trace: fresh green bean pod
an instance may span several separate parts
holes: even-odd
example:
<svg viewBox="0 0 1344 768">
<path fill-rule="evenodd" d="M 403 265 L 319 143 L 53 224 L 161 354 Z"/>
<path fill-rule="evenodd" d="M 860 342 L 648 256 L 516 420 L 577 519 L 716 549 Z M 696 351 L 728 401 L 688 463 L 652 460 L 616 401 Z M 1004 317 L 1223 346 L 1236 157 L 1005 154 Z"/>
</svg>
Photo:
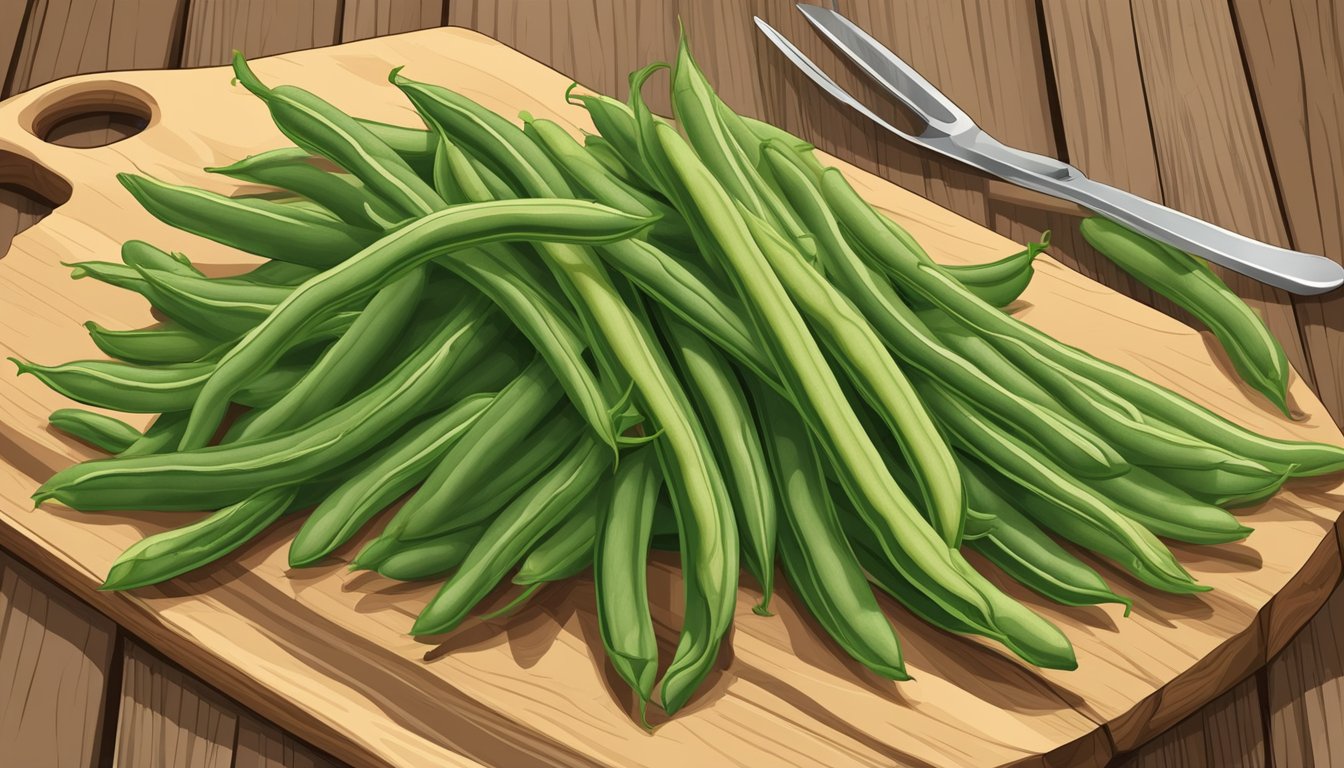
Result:
<svg viewBox="0 0 1344 768">
<path fill-rule="evenodd" d="M 241 546 L 276 520 L 292 505 L 298 490 L 292 486 L 260 489 L 241 501 L 213 513 L 196 523 L 147 537 L 124 551 L 109 569 L 108 575 L 100 590 L 127 590 L 159 583 L 214 561 Z"/>
<path fill-rule="evenodd" d="M 1021 343 L 1020 349 L 1004 344 L 999 348 L 1021 366 L 1030 357 L 1045 357 L 1065 366 L 1133 404 L 1147 422 L 1169 425 L 1232 453 L 1259 462 L 1276 471 L 1291 469 L 1294 477 L 1323 475 L 1344 469 L 1344 447 L 1314 442 L 1284 440 L 1258 435 L 1157 384 L 1058 341 L 980 301 L 937 265 L 922 262 L 893 237 L 882 221 L 837 172 L 829 170 L 823 174 L 822 191 L 860 251 L 906 289 L 918 295 L 1000 346 L 1000 339 L 1013 339 Z"/>
<path fill-rule="evenodd" d="M 599 516 L 607 513 L 602 501 L 605 497 L 600 483 L 563 522 L 546 535 L 524 559 L 513 579 L 514 584 L 530 586 L 563 580 L 576 575 L 592 564 Z"/>
<path fill-rule="evenodd" d="M 59 471 L 36 491 L 36 501 L 53 499 L 77 509 L 129 509 L 166 510 L 213 508 L 237 502 L 256 488 L 300 483 L 312 478 L 324 468 L 342 465 L 402 427 L 407 421 L 417 415 L 425 400 L 447 386 L 443 376 L 452 366 L 469 337 L 499 320 L 480 299 L 456 307 L 437 335 L 370 389 L 305 427 L 262 440 L 148 456 L 91 461 Z M 490 397 L 471 397 L 453 407 L 467 414 L 484 407 Z"/>
<path fill-rule="evenodd" d="M 781 506 L 784 524 L 779 529 L 779 545 L 786 576 L 823 627 L 850 656 L 881 676 L 899 680 L 908 679 L 899 643 L 891 624 L 878 605 L 844 533 L 826 485 L 820 457 L 807 430 L 786 400 L 773 393 L 762 390 L 756 393 L 759 421 L 778 495 L 790 502 Z"/>
<path fill-rule="evenodd" d="M 775 490 L 752 412 L 740 379 L 728 362 L 700 333 L 664 312 L 660 319 L 672 357 L 679 369 L 724 471 L 730 498 L 742 541 L 746 565 L 761 586 L 762 597 L 754 612 L 769 616 L 769 603 L 773 593 L 775 554 L 779 514 Z"/>
<path fill-rule="evenodd" d="M 613 667 L 639 697 L 642 719 L 655 682 L 658 660 L 658 649 L 650 610 L 647 583 L 647 557 L 655 509 L 662 481 L 656 450 L 646 445 L 624 457 L 610 485 L 605 507 L 600 509 L 593 556 L 593 578 L 599 630 L 606 653 Z"/>
<path fill-rule="evenodd" d="M 82 404 L 130 413 L 159 413 L 191 409 L 216 365 L 212 362 L 205 362 L 147 367 L 118 362 L 98 360 L 75 361 L 55 366 L 45 366 L 10 358 L 17 366 L 19 375 L 30 374 L 55 391 Z M 306 367 L 280 365 L 237 392 L 233 401 L 249 405 L 267 405 L 275 401 L 296 382 Z"/>
<path fill-rule="evenodd" d="M 88 261 L 84 262 L 62 263 L 71 269 L 71 279 L 79 279 L 90 278 L 106 284 L 142 295 L 152 302 L 154 298 L 151 288 L 147 285 L 138 271 L 132 266 L 113 262 Z"/>
<path fill-rule="evenodd" d="M 191 277 L 135 267 L 150 289 L 152 303 L 168 317 L 200 333 L 220 339 L 233 339 L 243 335 L 259 323 L 293 291 L 289 288 L 224 282 L 196 276 Z"/>
<path fill-rule="evenodd" d="M 450 409 L 425 419 L 397 437 L 361 472 L 342 483 L 311 512 L 291 543 L 288 560 L 291 567 L 301 567 L 314 564 L 348 541 L 375 515 L 424 479 L 443 455 L 482 412 L 468 414 Z"/>
<path fill-rule="evenodd" d="M 888 282 L 868 266 L 851 249 L 804 167 L 795 161 L 791 151 L 768 141 L 762 148 L 763 162 L 771 168 L 785 195 L 819 244 L 818 253 L 824 269 L 868 320 L 891 351 L 910 365 L 961 393 L 1022 438 L 1040 447 L 1050 458 L 1077 474 L 1090 477 L 1120 475 L 1128 469 L 1128 463 L 1100 437 L 1076 422 L 1024 398 L 985 373 L 972 362 L 945 347 L 904 302 Z"/>
<path fill-rule="evenodd" d="M 195 267 L 184 254 L 166 252 L 146 242 L 137 239 L 124 242 L 121 249 L 121 260 L 127 265 L 135 268 L 155 270 L 188 277 L 204 277 L 203 273 Z"/>
<path fill-rule="evenodd" d="M 317 203 L 344 222 L 353 226 L 380 229 L 376 220 L 370 216 L 370 211 L 376 212 L 381 218 L 394 220 L 401 218 L 376 195 L 370 193 L 363 183 L 349 174 L 333 172 L 320 168 L 312 155 L 299 147 L 287 147 L 252 155 L 228 166 L 208 167 L 206 171 L 253 183 L 275 187 L 293 192 Z"/>
<path fill-rule="evenodd" d="M 293 86 L 268 87 L 257 78 L 240 53 L 235 52 L 232 63 L 237 82 L 264 101 L 278 129 L 303 150 L 328 158 L 357 178 L 368 190 L 394 209 L 402 217 L 423 216 L 446 207 L 441 198 L 398 154 L 362 123 L 337 109 L 314 94 Z"/>
<path fill-rule="evenodd" d="M 1158 536 L 1194 544 L 1218 544 L 1241 540 L 1251 533 L 1252 529 L 1239 523 L 1235 517 L 1220 507 L 1200 501 L 1145 469 L 1136 467 L 1124 477 L 1086 480 L 1097 492 L 1114 503 L 1123 514 L 1138 522 Z"/>
<path fill-rule="evenodd" d="M 51 426 L 102 451 L 115 454 L 126 450 L 141 437 L 141 433 L 121 420 L 105 415 L 72 408 L 54 410 L 48 418 Z"/>
<path fill-rule="evenodd" d="M 405 330 L 424 290 L 426 279 L 425 268 L 419 268 L 381 289 L 368 303 L 348 331 L 329 347 L 312 367 L 284 397 L 249 424 L 237 437 L 241 440 L 256 439 L 302 425 L 339 403 L 352 392 L 377 361 Z"/>
<path fill-rule="evenodd" d="M 362 118 L 355 118 L 361 125 L 385 144 L 423 179 L 431 180 L 436 146 L 436 137 L 433 132 L 425 128 L 406 127 Z"/>
<path fill-rule="evenodd" d="M 651 171 L 640 151 L 634 112 L 628 105 L 616 99 L 598 94 L 575 94 L 576 82 L 566 91 L 566 98 L 569 103 L 584 107 L 597 130 L 600 141 L 585 140 L 590 149 L 601 144 L 611 150 L 610 154 L 622 166 L 630 168 L 633 176 L 641 180 L 653 178 Z"/>
<path fill-rule="evenodd" d="M 1080 230 L 1087 242 L 1104 256 L 1140 282 L 1192 314 L 1213 333 L 1243 381 L 1270 400 L 1286 416 L 1290 416 L 1287 401 L 1289 369 L 1284 350 L 1260 317 L 1201 260 L 1165 244 L 1144 236 L 1106 218 L 1094 216 L 1080 222 Z"/>
<path fill-rule="evenodd" d="M 334 218 L 311 213 L 284 204 L 257 198 L 234 198 L 190 187 L 174 185 L 137 175 L 122 173 L 116 177 L 148 212 L 166 224 L 257 256 L 318 268 L 331 267 L 373 242 L 378 233 L 345 224 Z"/>
<path fill-rule="evenodd" d="M 301 285 L 265 319 L 224 355 L 193 406 L 191 422 L 181 448 L 201 447 L 217 427 L 231 394 L 268 368 L 305 332 L 331 316 L 336 310 L 374 292 L 420 266 L 447 253 L 501 240 L 537 239 L 597 242 L 625 237 L 644 228 L 646 221 L 586 202 L 552 200 L 513 200 L 453 207 L 425 217 L 388 234 L 367 249 Z"/>
<path fill-rule="evenodd" d="M 240 282 L 263 285 L 296 286 L 306 281 L 320 272 L 318 268 L 282 261 L 272 261 L 265 262 L 242 274 L 226 278 L 216 278 L 223 282 Z"/>
<path fill-rule="evenodd" d="M 506 507 L 490 524 L 455 574 L 427 604 L 410 630 L 413 635 L 439 634 L 454 629 L 521 557 L 575 508 L 599 481 L 603 472 L 611 466 L 610 455 L 595 437 L 585 435 L 579 447 Z"/>
<path fill-rule="evenodd" d="M 1042 242 L 1028 244 L 1024 250 L 991 262 L 971 265 L 944 265 L 947 272 L 970 292 L 991 306 L 1002 308 L 1017 300 L 1029 284 L 1034 274 L 1034 262 L 1036 257 L 1050 246 L 1050 231 L 1042 233 Z"/>
<path fill-rule="evenodd" d="M 90 320 L 84 324 L 91 339 L 100 350 L 111 357 L 130 363 L 143 364 L 178 364 L 195 362 L 212 354 L 220 342 L 174 323 L 144 329 L 116 331 L 105 328 Z"/>
<path fill-rule="evenodd" d="M 970 547 L 984 556 L 1015 580 L 1045 597 L 1063 605 L 1082 606 L 1110 603 L 1123 604 L 1128 614 L 1133 601 L 1115 594 L 1097 572 L 1073 556 L 1016 509 L 1002 485 L 985 466 L 973 460 L 967 460 L 962 465 L 970 502 L 981 515 L 976 537 L 969 540 Z"/>
<path fill-rule="evenodd" d="M 484 523 L 471 527 L 452 531 L 433 538 L 410 542 L 393 552 L 377 566 L 377 572 L 382 576 L 403 581 L 413 581 L 442 577 L 459 567 L 479 541 L 487 527 Z"/>
<path fill-rule="evenodd" d="M 161 453 L 174 449 L 186 426 L 187 412 L 169 412 L 161 414 L 130 446 L 117 454 L 120 459 Z"/>
</svg>

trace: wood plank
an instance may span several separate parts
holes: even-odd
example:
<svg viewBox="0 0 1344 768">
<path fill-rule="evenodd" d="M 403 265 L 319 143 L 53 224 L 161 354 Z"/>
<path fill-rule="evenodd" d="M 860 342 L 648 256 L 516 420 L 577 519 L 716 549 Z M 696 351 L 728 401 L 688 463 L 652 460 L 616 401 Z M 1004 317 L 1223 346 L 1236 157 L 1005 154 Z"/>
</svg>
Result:
<svg viewBox="0 0 1344 768">
<path fill-rule="evenodd" d="M 268 0 L 191 0 L 182 47 L 181 67 L 197 67 L 227 64 L 235 49 L 252 58 L 331 45 L 337 42 L 343 22 L 340 12 L 341 0 L 289 0 L 279 3 Z"/>
<path fill-rule="evenodd" d="M 235 706 L 197 680 L 162 659 L 135 641 L 124 643 L 123 674 L 114 766 L 130 768 L 173 768 L 190 765 L 196 768 L 231 768 L 237 727 L 238 712 Z"/>
<path fill-rule="evenodd" d="M 1267 687 L 1273 764 L 1277 766 L 1344 766 L 1344 740 L 1339 725 L 1344 721 L 1344 588 L 1338 588 L 1315 617 L 1267 668 Z"/>
<path fill-rule="evenodd" d="M 346 0 L 344 10 L 340 39 L 344 42 L 394 34 L 439 26 L 444 16 L 444 0 Z"/>
<path fill-rule="evenodd" d="M 1194 0 L 1174 4 L 1158 0 L 1133 0 L 1134 26 L 1165 204 L 1262 241 L 1280 245 L 1290 245 L 1265 150 L 1228 5 L 1224 0 Z M 1221 268 L 1214 268 L 1227 283 L 1257 311 L 1283 346 L 1289 362 L 1309 384 L 1315 383 L 1287 294 Z"/>
<path fill-rule="evenodd" d="M 113 0 L 32 0 L 32 7 L 16 57 L 11 92 L 19 92 L 56 79 L 74 74 L 115 70 L 161 68 L 175 66 L 186 0 L 140 0 L 134 4 L 118 3 Z"/>
<path fill-rule="evenodd" d="M 14 237 L 34 225 L 53 210 L 52 205 L 24 187 L 6 183 L 0 183 L 0 258 L 7 254 Z"/>
<path fill-rule="evenodd" d="M 239 717 L 236 746 L 234 751 L 233 768 L 336 768 L 340 763 L 316 751 L 270 724 L 248 713 L 244 713 Z"/>
<path fill-rule="evenodd" d="M 1273 2 L 1235 0 L 1232 5 L 1275 177 L 1278 182 L 1293 247 L 1344 262 L 1344 183 L 1339 170 L 1344 160 L 1344 61 L 1338 54 L 1344 44 L 1344 17 L 1333 3 L 1316 0 L 1277 0 Z M 1337 291 L 1322 297 L 1294 297 L 1298 322 L 1315 377 L 1316 391 L 1338 422 L 1344 423 L 1344 292 Z"/>
<path fill-rule="evenodd" d="M 1266 732 L 1263 713 L 1261 709 L 1258 678 L 1252 676 L 1196 713 L 1115 764 L 1119 768 L 1262 768 L 1267 765 Z"/>
<path fill-rule="evenodd" d="M 19 0 L 19 1 L 0 4 L 0 99 L 10 94 L 7 84 L 8 78 L 24 26 L 31 0 Z"/>
<path fill-rule="evenodd" d="M 115 625 L 57 586 L 0 551 L 0 751 L 7 765 L 24 766 L 52 765 L 96 766 L 101 750 L 104 705 L 116 629 Z"/>
</svg>

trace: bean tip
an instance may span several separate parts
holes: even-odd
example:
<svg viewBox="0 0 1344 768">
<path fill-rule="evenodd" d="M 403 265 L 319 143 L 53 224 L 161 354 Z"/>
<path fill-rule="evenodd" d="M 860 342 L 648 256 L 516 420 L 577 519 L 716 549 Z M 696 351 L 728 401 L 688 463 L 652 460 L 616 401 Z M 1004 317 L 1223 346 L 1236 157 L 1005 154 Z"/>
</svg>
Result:
<svg viewBox="0 0 1344 768">
<path fill-rule="evenodd" d="M 395 85 L 400 85 L 400 81 L 409 81 L 400 74 L 405 67 L 405 65 L 399 65 L 391 69 L 388 76 L 388 81 Z"/>
</svg>

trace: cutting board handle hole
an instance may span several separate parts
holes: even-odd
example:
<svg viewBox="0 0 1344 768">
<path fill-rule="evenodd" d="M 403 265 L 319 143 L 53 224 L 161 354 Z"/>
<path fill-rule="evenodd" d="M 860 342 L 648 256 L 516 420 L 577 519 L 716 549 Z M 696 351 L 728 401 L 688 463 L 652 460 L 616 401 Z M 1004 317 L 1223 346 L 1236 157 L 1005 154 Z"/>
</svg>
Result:
<svg viewBox="0 0 1344 768">
<path fill-rule="evenodd" d="M 36 224 L 69 199 L 72 190 L 69 184 L 56 174 L 30 159 L 7 151 L 0 151 L 0 259 L 6 255 L 13 239 L 17 234 Z"/>
<path fill-rule="evenodd" d="M 106 146 L 139 134 L 156 121 L 156 107 L 152 98 L 139 89 L 124 83 L 95 81 L 75 83 L 49 93 L 27 110 L 24 118 L 30 133 L 48 143 L 60 146 L 85 149 Z"/>
</svg>

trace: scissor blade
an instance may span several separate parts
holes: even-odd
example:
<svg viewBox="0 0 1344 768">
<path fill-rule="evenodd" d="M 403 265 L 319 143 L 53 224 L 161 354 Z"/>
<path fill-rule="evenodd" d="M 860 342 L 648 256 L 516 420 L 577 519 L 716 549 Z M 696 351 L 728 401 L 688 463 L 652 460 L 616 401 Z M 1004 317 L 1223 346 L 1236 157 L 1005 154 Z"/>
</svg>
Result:
<svg viewBox="0 0 1344 768">
<path fill-rule="evenodd" d="M 947 134 L 974 127 L 974 122 L 958 107 L 914 69 L 881 43 L 838 12 L 819 6 L 800 4 L 796 7 L 814 27 L 852 61 L 890 93 L 913 110 L 926 122 Z"/>
<path fill-rule="evenodd" d="M 849 106 L 880 126 L 911 141 L 917 141 L 917 137 L 911 136 L 887 122 L 845 90 L 823 71 L 799 49 L 784 36 L 759 17 L 753 17 L 753 21 L 765 36 L 806 76 L 835 99 Z"/>
</svg>

